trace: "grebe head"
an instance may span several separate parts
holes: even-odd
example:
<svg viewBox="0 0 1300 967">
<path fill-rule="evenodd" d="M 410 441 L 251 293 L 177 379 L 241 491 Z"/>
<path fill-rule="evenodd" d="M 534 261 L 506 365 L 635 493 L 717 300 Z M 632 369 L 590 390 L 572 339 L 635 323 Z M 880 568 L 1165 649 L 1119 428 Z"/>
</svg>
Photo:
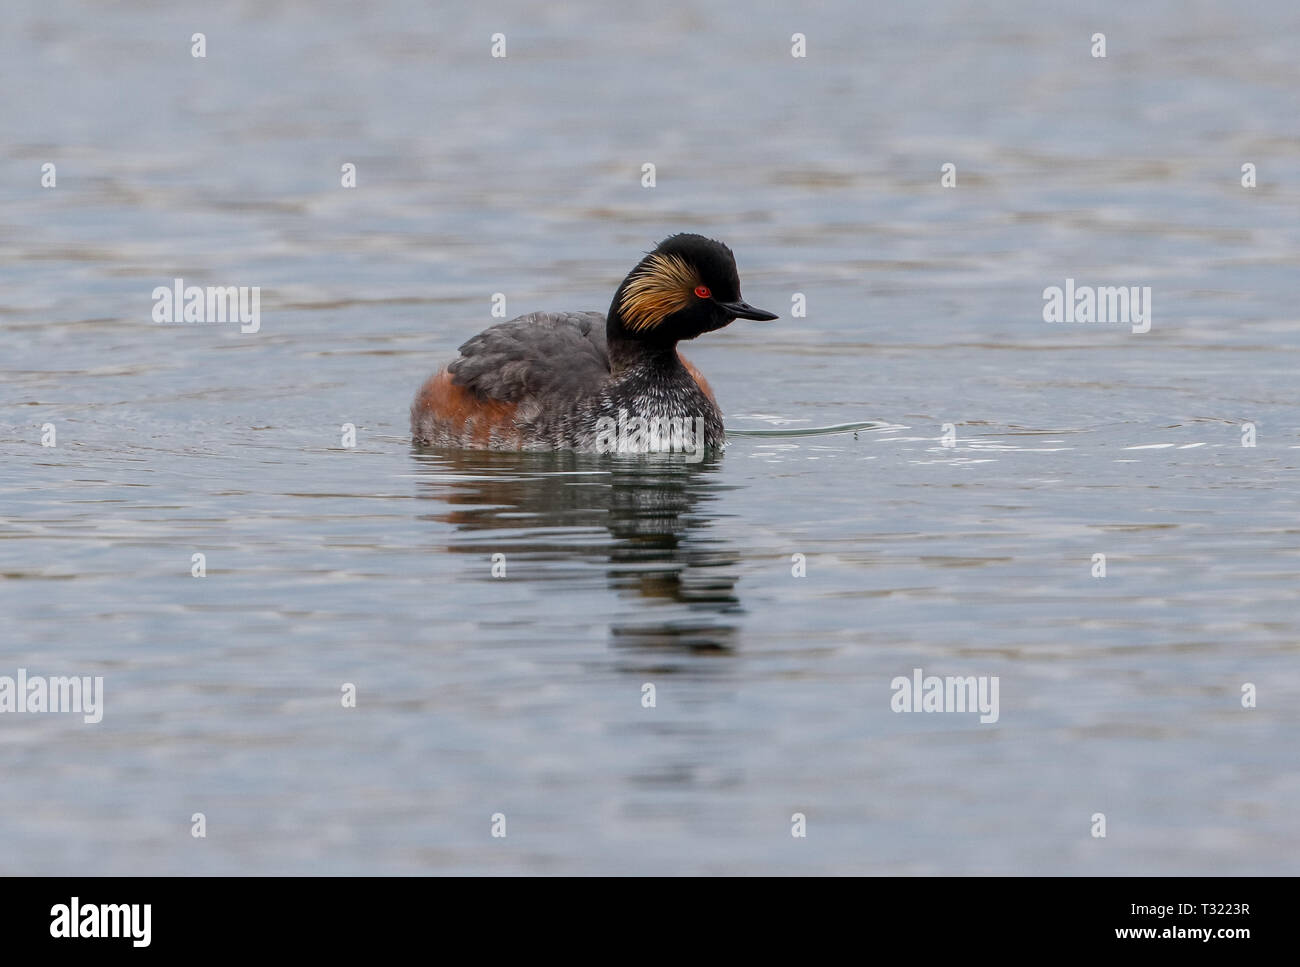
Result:
<svg viewBox="0 0 1300 967">
<path fill-rule="evenodd" d="M 633 340 L 649 344 L 668 345 L 725 327 L 737 318 L 761 321 L 776 319 L 778 315 L 749 305 L 742 299 L 734 255 L 726 245 L 698 234 L 676 234 L 664 240 L 637 265 L 618 288 L 608 318 L 608 334 L 612 339 Z"/>
</svg>

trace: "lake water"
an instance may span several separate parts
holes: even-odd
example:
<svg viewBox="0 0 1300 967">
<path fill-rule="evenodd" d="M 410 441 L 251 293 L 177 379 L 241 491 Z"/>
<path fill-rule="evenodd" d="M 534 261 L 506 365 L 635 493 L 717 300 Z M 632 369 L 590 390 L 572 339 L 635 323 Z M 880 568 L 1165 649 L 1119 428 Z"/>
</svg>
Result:
<svg viewBox="0 0 1300 967">
<path fill-rule="evenodd" d="M 1300 873 L 1300 668 L 1296 267 L 1300 254 L 1300 8 L 1291 3 L 1011 4 L 823 5 L 809 12 L 723 0 L 615 10 L 604 4 L 354 3 L 101 4 L 48 1 L 12 4 L 0 42 L 0 450 L 0 674 L 103 676 L 103 722 L 68 714 L 0 714 L 0 873 L 1246 873 Z M 484 326 L 499 291 L 511 316 L 538 309 L 602 309 L 639 254 L 672 231 L 703 231 L 735 248 L 747 300 L 782 314 L 778 323 L 738 323 L 687 346 L 739 436 L 708 460 L 418 451 L 410 446 L 406 410 L 419 383 Z M 261 286 L 261 328 L 153 323 L 151 291 L 180 277 L 195 285 Z M 1151 329 L 1043 321 L 1044 288 L 1150 285 Z M 894 713 L 892 680 L 935 675 L 998 677 L 1000 715 Z M 1093 32 L 1106 32 L 1107 57 L 1090 56 Z M 807 57 L 791 57 L 792 33 L 807 35 Z"/>
</svg>

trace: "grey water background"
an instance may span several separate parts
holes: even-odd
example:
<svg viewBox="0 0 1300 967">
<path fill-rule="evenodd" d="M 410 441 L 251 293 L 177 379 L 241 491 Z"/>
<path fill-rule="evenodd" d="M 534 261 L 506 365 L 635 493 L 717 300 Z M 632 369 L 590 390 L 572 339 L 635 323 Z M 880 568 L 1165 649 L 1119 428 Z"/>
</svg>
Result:
<svg viewBox="0 0 1300 967">
<path fill-rule="evenodd" d="M 103 675 L 107 708 L 99 726 L 70 715 L 0 715 L 0 873 L 1297 873 L 1300 646 L 1296 268 L 1300 252 L 1300 8 L 1288 2 L 798 4 L 392 3 L 9 3 L 0 37 L 0 615 L 0 673 Z M 492 293 L 505 292 L 510 316 L 537 309 L 600 309 L 643 250 L 682 229 L 721 237 L 736 250 L 747 300 L 781 313 L 778 323 L 738 324 L 687 346 L 736 430 L 798 430 L 874 420 L 857 434 L 739 436 L 708 461 L 418 452 L 409 443 L 406 408 L 420 381 L 487 324 Z M 189 284 L 262 286 L 262 329 L 153 324 L 151 291 L 178 276 Z M 1153 287 L 1153 329 L 1043 323 L 1042 289 L 1065 281 Z M 924 672 L 1000 676 L 1000 720 L 891 712 L 891 679 Z M 1108 57 L 1089 57 L 1093 32 L 1107 33 Z M 808 57 L 789 56 L 793 32 L 807 34 Z M 340 188 L 341 164 L 357 165 L 357 188 Z M 57 188 L 39 187 L 43 163 L 57 164 Z M 494 32 L 507 34 L 507 58 L 489 57 Z M 190 57 L 193 32 L 206 33 L 207 58 Z M 357 685 L 358 707 L 341 708 L 342 683 Z M 642 163 L 657 164 L 657 187 L 641 188 Z M 1240 186 L 1245 162 L 1258 165 L 1258 188 Z M 790 316 L 792 293 L 807 295 L 807 318 Z M 957 188 L 938 185 L 945 162 L 957 165 Z M 790 836 L 793 813 L 807 815 L 807 838 Z"/>
</svg>

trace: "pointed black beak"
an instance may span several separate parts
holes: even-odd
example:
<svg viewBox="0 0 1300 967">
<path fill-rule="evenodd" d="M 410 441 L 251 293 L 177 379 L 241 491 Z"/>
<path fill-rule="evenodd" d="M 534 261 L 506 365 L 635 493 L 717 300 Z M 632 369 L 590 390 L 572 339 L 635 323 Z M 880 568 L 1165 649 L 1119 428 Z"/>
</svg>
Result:
<svg viewBox="0 0 1300 967">
<path fill-rule="evenodd" d="M 758 321 L 768 321 L 780 318 L 775 314 L 752 306 L 742 301 L 728 303 L 718 302 L 719 306 L 734 317 Z"/>
</svg>

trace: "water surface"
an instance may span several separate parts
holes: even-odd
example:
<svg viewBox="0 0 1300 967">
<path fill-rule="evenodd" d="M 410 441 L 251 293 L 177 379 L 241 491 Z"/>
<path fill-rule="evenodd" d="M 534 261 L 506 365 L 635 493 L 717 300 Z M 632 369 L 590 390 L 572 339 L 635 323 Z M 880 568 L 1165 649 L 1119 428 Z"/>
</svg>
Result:
<svg viewBox="0 0 1300 967">
<path fill-rule="evenodd" d="M 824 5 L 806 12 L 726 1 L 618 11 L 596 4 L 306 4 L 197 5 L 18 3 L 0 40 L 0 372 L 2 674 L 103 675 L 107 709 L 99 726 L 58 715 L 0 715 L 0 873 L 1296 873 L 1300 675 L 1296 272 L 1300 248 L 1297 10 L 1292 4 L 1020 4 Z M 410 445 L 406 409 L 420 381 L 486 324 L 497 291 L 510 311 L 605 308 L 621 275 L 661 236 L 686 229 L 721 237 L 736 250 L 748 301 L 782 313 L 772 325 L 738 323 L 687 347 L 738 431 L 725 453 L 702 460 L 421 452 Z M 262 286 L 262 330 L 153 324 L 151 291 L 178 276 L 193 284 Z M 1044 324 L 1042 289 L 1065 282 L 1153 287 L 1153 329 Z M 1000 677 L 1000 719 L 892 713 L 890 680 L 925 673 Z M 1087 56 L 1093 31 L 1108 32 L 1107 59 Z M 808 58 L 789 57 L 792 32 L 809 36 Z M 207 33 L 208 58 L 190 57 L 192 32 Z M 508 34 L 508 58 L 488 56 L 496 31 Z M 357 165 L 357 189 L 339 187 L 341 164 Z M 958 187 L 939 188 L 944 162 L 957 164 Z M 1240 187 L 1244 162 L 1258 165 L 1258 188 Z M 43 163 L 57 164 L 57 188 L 39 187 Z M 641 188 L 642 163 L 657 164 L 657 187 Z M 1258 708 L 1241 708 L 1242 684 L 1258 687 Z M 807 838 L 790 836 L 792 813 L 807 816 Z M 490 836 L 492 814 L 506 814 L 508 837 Z M 189 835 L 194 812 L 207 816 L 207 838 Z"/>
</svg>

